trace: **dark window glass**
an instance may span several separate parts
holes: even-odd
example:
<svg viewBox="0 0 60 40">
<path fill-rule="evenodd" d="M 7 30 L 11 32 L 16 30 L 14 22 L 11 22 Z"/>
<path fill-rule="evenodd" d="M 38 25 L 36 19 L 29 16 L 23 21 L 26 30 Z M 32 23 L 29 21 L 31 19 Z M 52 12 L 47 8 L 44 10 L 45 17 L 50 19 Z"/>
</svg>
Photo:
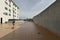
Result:
<svg viewBox="0 0 60 40">
<path fill-rule="evenodd" d="M 8 4 L 6 1 L 4 2 L 7 4 Z"/>
<path fill-rule="evenodd" d="M 7 9 L 9 8 L 5 7 L 6 10 L 9 10 Z"/>
<path fill-rule="evenodd" d="M 13 13 L 16 13 L 14 11 L 13 9 Z"/>
<path fill-rule="evenodd" d="M 8 15 L 11 16 L 11 14 Z"/>
<path fill-rule="evenodd" d="M 9 15 L 7 13 L 3 13 L 5 15 Z"/>
<path fill-rule="evenodd" d="M 9 6 L 10 7 L 11 7 L 10 3 Z"/>
<path fill-rule="evenodd" d="M 16 17 L 14 14 L 13 17 Z"/>
<path fill-rule="evenodd" d="M 10 12 L 11 12 L 10 8 L 9 11 Z"/>
<path fill-rule="evenodd" d="M 15 17 L 16 17 L 16 16 L 15 15 Z"/>
<path fill-rule="evenodd" d="M 16 9 L 15 8 L 15 10 L 16 10 Z"/>
<path fill-rule="evenodd" d="M 14 4 L 13 4 L 14 6 L 16 5 Z"/>
<path fill-rule="evenodd" d="M 11 7 L 11 1 L 9 0 L 9 7 Z"/>
<path fill-rule="evenodd" d="M 16 12 L 15 13 L 16 15 Z"/>
<path fill-rule="evenodd" d="M 14 18 L 14 15 L 13 16 Z"/>
</svg>

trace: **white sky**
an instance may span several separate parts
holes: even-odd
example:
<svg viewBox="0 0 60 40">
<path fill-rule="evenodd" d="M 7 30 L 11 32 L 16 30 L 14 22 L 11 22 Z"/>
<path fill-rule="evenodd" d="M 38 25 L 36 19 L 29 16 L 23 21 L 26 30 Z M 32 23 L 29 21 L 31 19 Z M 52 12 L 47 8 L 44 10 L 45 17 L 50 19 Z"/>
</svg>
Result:
<svg viewBox="0 0 60 40">
<path fill-rule="evenodd" d="M 20 8 L 20 18 L 32 18 L 36 15 L 40 13 L 47 8 L 53 3 L 57 0 L 14 0 Z"/>
</svg>

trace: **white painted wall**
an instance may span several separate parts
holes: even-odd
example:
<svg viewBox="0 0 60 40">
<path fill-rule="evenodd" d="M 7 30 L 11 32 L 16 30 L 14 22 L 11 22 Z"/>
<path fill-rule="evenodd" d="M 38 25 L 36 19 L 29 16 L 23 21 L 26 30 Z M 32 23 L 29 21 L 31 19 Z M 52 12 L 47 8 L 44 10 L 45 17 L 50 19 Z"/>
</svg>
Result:
<svg viewBox="0 0 60 40">
<path fill-rule="evenodd" d="M 11 2 L 11 7 L 9 7 L 9 0 L 6 0 L 8 1 L 4 0 L 0 0 L 0 19 L 2 16 L 3 20 L 3 23 L 8 22 L 8 19 L 13 19 L 13 8 L 13 6 L 16 10 L 15 12 L 17 13 L 15 14 L 16 16 L 15 18 L 14 16 L 15 19 L 20 19 L 18 18 L 17 17 L 17 16 L 20 16 L 18 15 L 17 14 L 19 14 L 19 11 L 17 11 L 18 10 L 17 7 L 16 8 L 13 4 L 13 2 Z M 8 14 L 8 15 L 5 15 L 2 13 L 7 12 Z M 5 7 L 9 8 L 8 9 L 8 10 L 5 10 Z M 8 3 L 8 5 L 4 2 L 6 1 Z M 11 9 L 11 13 L 9 12 L 9 9 Z M 9 17 L 9 13 L 12 15 L 10 16 Z"/>
</svg>

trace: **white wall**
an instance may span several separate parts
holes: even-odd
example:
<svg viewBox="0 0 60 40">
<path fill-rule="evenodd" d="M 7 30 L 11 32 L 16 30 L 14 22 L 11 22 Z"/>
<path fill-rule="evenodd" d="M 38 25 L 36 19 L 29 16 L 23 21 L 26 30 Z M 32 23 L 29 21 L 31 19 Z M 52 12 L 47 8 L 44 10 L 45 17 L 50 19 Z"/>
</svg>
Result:
<svg viewBox="0 0 60 40">
<path fill-rule="evenodd" d="M 0 0 L 0 19 L 2 16 L 3 20 L 3 24 L 4 22 L 8 22 L 8 19 L 13 19 L 13 6 L 16 10 L 16 16 L 18 16 L 17 13 L 18 15 L 17 9 L 18 11 L 17 7 L 14 6 L 12 2 L 11 3 L 11 7 L 9 7 L 9 0 L 5 1 L 7 0 Z M 7 12 L 8 14 L 8 15 L 5 15 L 2 13 Z M 5 6 L 6 8 L 7 6 L 8 10 L 5 10 Z M 8 4 L 8 5 L 4 2 L 6 1 Z M 10 13 L 9 10 L 10 8 L 11 10 L 11 11 Z M 11 14 L 11 16 L 9 16 L 9 13 Z M 14 18 L 17 19 L 17 17 Z"/>
</svg>

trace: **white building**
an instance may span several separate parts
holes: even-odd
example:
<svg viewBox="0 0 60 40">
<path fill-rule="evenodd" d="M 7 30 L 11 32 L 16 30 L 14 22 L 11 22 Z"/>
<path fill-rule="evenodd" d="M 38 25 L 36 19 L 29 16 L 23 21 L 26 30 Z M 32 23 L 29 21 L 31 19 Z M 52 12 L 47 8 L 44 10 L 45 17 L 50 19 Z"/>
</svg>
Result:
<svg viewBox="0 0 60 40">
<path fill-rule="evenodd" d="M 11 0 L 0 0 L 0 23 L 2 20 L 2 23 L 8 22 L 9 19 L 19 19 L 19 7 Z"/>
</svg>

